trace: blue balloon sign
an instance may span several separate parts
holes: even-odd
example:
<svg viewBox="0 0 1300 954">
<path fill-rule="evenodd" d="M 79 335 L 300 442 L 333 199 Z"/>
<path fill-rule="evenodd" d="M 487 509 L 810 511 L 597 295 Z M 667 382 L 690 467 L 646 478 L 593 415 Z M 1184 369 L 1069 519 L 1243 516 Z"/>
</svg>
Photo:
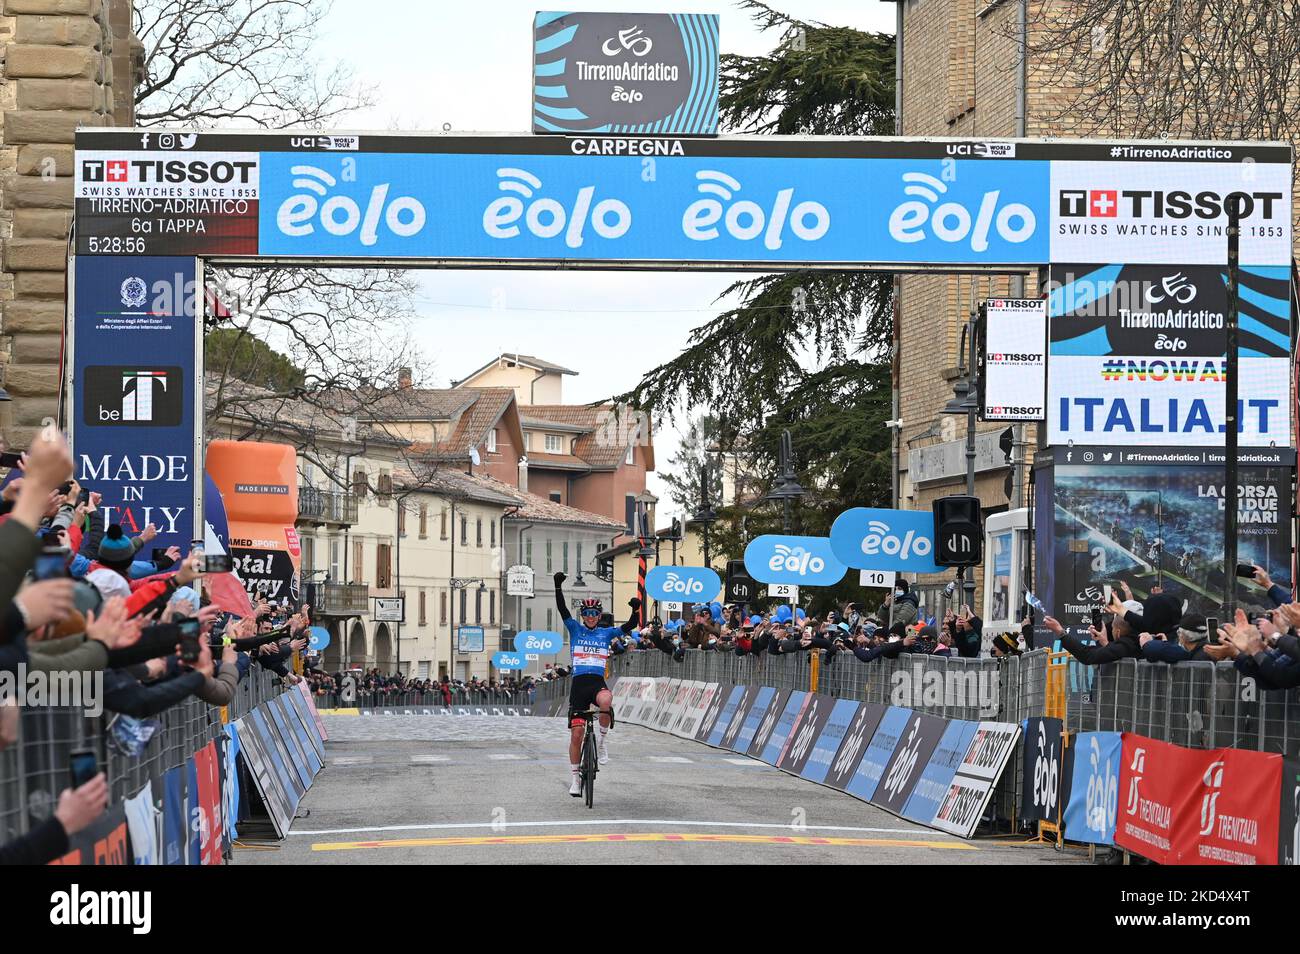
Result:
<svg viewBox="0 0 1300 954">
<path fill-rule="evenodd" d="M 321 626 L 312 626 L 309 630 L 309 649 L 318 652 L 322 651 L 329 646 L 331 639 L 329 631 L 325 628 Z"/>
<path fill-rule="evenodd" d="M 526 662 L 523 654 L 517 653 L 510 653 L 502 651 L 495 653 L 492 657 L 492 665 L 499 670 L 521 670 L 525 668 Z"/>
<path fill-rule="evenodd" d="M 746 570 L 752 578 L 767 584 L 791 584 L 803 586 L 829 586 L 841 581 L 847 568 L 837 559 L 832 551 L 829 539 L 822 537 L 771 535 L 762 535 L 750 542 L 745 551 L 744 560 Z"/>
<path fill-rule="evenodd" d="M 562 646 L 562 640 L 559 634 L 547 631 L 524 631 L 515 635 L 513 643 L 516 653 L 547 655 L 553 655 L 558 653 Z"/>
<path fill-rule="evenodd" d="M 717 574 L 709 568 L 694 566 L 656 566 L 646 574 L 646 592 L 650 598 L 662 601 L 707 603 L 715 599 L 721 589 L 721 582 Z"/>
<path fill-rule="evenodd" d="M 926 511 L 916 511 L 862 508 L 852 508 L 837 516 L 831 529 L 830 543 L 836 559 L 853 568 L 928 573 L 943 571 L 932 561 L 935 550 L 933 513 Z"/>
</svg>

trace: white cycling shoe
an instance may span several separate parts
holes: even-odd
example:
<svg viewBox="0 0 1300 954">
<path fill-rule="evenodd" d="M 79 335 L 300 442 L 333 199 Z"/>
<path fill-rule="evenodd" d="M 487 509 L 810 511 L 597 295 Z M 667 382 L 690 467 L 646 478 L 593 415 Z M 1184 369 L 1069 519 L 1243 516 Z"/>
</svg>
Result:
<svg viewBox="0 0 1300 954">
<path fill-rule="evenodd" d="M 580 797 L 582 794 L 582 782 L 579 774 L 571 773 L 571 782 L 569 790 L 569 794 L 574 797 Z"/>
<path fill-rule="evenodd" d="M 603 765 L 607 764 L 609 760 L 607 741 L 603 739 L 598 741 L 597 749 L 598 757 L 598 764 Z"/>
</svg>

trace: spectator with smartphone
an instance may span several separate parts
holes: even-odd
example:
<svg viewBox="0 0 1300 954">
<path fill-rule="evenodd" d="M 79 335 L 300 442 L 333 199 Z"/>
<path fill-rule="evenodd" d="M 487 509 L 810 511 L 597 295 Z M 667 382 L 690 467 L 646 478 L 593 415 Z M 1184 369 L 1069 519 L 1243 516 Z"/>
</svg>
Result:
<svg viewBox="0 0 1300 954">
<path fill-rule="evenodd" d="M 69 849 L 69 837 L 92 824 L 105 811 L 109 798 L 109 789 L 106 777 L 102 772 L 79 787 L 65 789 L 60 795 L 54 813 L 42 823 L 23 836 L 0 846 L 0 865 L 45 865 L 63 856 Z"/>
<path fill-rule="evenodd" d="M 1044 625 L 1070 654 L 1086 665 L 1096 665 L 1112 662 L 1122 658 L 1139 657 L 1143 654 L 1137 632 L 1130 621 L 1131 618 L 1142 619 L 1143 604 L 1131 600 L 1115 605 L 1121 611 L 1113 615 L 1100 628 L 1090 627 L 1089 634 L 1094 641 L 1094 645 L 1087 645 L 1078 637 L 1066 631 L 1063 625 L 1053 617 L 1044 617 Z"/>
<path fill-rule="evenodd" d="M 1202 614 L 1188 613 L 1181 618 L 1178 625 L 1176 642 L 1159 638 L 1150 633 L 1139 634 L 1139 641 L 1144 659 L 1171 663 L 1193 660 L 1210 660 L 1205 651 L 1208 637 L 1207 620 Z"/>
</svg>

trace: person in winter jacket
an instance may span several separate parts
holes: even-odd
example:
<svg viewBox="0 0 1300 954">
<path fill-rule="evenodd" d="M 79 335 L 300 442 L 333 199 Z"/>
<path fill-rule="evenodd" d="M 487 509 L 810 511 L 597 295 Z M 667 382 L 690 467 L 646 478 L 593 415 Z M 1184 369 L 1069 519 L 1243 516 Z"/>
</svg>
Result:
<svg viewBox="0 0 1300 954">
<path fill-rule="evenodd" d="M 877 615 L 891 627 L 899 623 L 909 626 L 917 620 L 919 613 L 919 601 L 916 595 L 911 593 L 908 582 L 900 578 L 897 582 L 893 593 L 886 597 L 879 610 Z"/>
</svg>

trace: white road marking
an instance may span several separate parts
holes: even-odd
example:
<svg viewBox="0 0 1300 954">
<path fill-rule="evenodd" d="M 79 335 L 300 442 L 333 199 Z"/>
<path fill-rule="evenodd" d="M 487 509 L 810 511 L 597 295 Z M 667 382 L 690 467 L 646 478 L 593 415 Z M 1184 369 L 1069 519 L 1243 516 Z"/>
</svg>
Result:
<svg viewBox="0 0 1300 954">
<path fill-rule="evenodd" d="M 450 761 L 450 756 L 432 755 L 411 755 L 410 760 L 414 763 L 422 763 L 443 762 Z"/>
<path fill-rule="evenodd" d="M 724 758 L 722 761 L 733 764 L 746 766 L 765 767 L 771 767 L 766 763 L 754 759 L 744 758 Z"/>
<path fill-rule="evenodd" d="M 366 764 L 373 762 L 373 756 L 339 756 L 335 757 L 330 757 L 326 760 L 329 764 L 340 765 Z"/>
<path fill-rule="evenodd" d="M 492 760 L 525 760 L 526 756 L 514 753 L 495 753 L 493 754 L 489 754 L 488 758 Z"/>
<path fill-rule="evenodd" d="M 762 823 L 629 819 L 607 820 L 568 820 L 517 822 L 450 823 L 416 825 L 379 826 L 316 830 L 291 830 L 288 834 L 310 836 L 398 831 L 551 827 L 605 826 L 628 825 L 676 827 L 751 828 L 793 831 L 797 833 L 807 831 L 826 831 L 901 834 L 915 835 L 919 833 L 961 840 L 920 827 L 898 828 L 805 825 L 796 827 L 786 823 Z"/>
<path fill-rule="evenodd" d="M 685 757 L 671 756 L 648 756 L 648 761 L 663 763 L 684 763 L 693 764 L 693 760 Z"/>
</svg>

